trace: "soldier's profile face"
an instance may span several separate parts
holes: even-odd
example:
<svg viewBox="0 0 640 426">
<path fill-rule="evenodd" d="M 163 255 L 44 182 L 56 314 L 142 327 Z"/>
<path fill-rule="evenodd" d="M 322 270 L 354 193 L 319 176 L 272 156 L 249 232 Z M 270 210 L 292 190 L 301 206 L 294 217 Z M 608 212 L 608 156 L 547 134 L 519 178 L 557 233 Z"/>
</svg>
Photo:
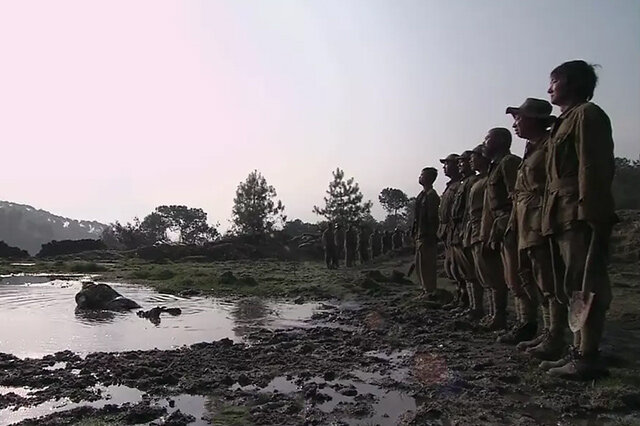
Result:
<svg viewBox="0 0 640 426">
<path fill-rule="evenodd" d="M 530 139 L 532 136 L 532 130 L 535 130 L 537 125 L 537 119 L 529 117 L 518 115 L 514 115 L 514 121 L 513 128 L 517 136 L 524 139 Z"/>
<path fill-rule="evenodd" d="M 554 105 L 562 105 L 567 97 L 567 88 L 566 79 L 554 76 L 551 76 L 548 91 L 547 91 L 550 97 L 550 102 Z"/>
</svg>

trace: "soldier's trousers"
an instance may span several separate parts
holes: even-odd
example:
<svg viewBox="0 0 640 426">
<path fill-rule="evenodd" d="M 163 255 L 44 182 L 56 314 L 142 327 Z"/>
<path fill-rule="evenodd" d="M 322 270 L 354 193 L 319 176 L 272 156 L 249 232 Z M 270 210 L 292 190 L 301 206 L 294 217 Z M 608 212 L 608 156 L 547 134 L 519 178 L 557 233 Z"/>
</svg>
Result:
<svg viewBox="0 0 640 426">
<path fill-rule="evenodd" d="M 526 289 L 520 275 L 520 264 L 518 244 L 516 234 L 513 232 L 508 232 L 505 235 L 500 245 L 500 254 L 504 269 L 505 281 L 508 287 L 514 294 L 517 297 L 536 296 L 530 289 Z"/>
<path fill-rule="evenodd" d="M 610 232 L 604 234 L 596 233 L 585 223 L 579 223 L 571 229 L 552 236 L 551 241 L 551 249 L 553 257 L 556 295 L 560 302 L 567 306 L 574 291 L 583 291 L 583 283 L 589 286 L 589 290 L 595 294 L 587 319 L 583 327 L 574 337 L 574 342 L 579 342 L 582 354 L 597 354 L 604 329 L 606 314 L 612 298 L 611 287 L 607 269 Z"/>
<path fill-rule="evenodd" d="M 488 248 L 481 242 L 472 245 L 472 252 L 475 265 L 475 269 L 476 275 L 481 284 L 484 288 L 496 290 L 500 292 L 506 292 L 507 287 L 505 281 L 504 269 L 500 255 L 498 251 Z"/>
<path fill-rule="evenodd" d="M 457 282 L 461 280 L 461 278 L 456 262 L 455 257 L 454 247 L 450 246 L 445 243 L 445 254 L 444 267 L 446 276 L 451 280 Z"/>
<path fill-rule="evenodd" d="M 553 263 L 549 244 L 541 244 L 524 249 L 526 257 L 521 259 L 520 270 L 520 275 L 525 282 L 525 276 L 529 276 L 534 281 L 542 296 L 543 301 L 555 297 L 555 289 L 553 269 Z"/>
<path fill-rule="evenodd" d="M 454 261 L 456 268 L 456 272 L 462 280 L 467 281 L 472 281 L 477 279 L 476 274 L 475 268 L 475 264 L 471 248 L 464 248 L 461 246 L 453 246 L 452 249 L 453 249 Z"/>
<path fill-rule="evenodd" d="M 436 290 L 437 286 L 437 244 L 436 240 L 430 241 L 417 240 L 416 244 L 415 265 L 418 279 L 424 291 L 429 292 Z"/>
</svg>

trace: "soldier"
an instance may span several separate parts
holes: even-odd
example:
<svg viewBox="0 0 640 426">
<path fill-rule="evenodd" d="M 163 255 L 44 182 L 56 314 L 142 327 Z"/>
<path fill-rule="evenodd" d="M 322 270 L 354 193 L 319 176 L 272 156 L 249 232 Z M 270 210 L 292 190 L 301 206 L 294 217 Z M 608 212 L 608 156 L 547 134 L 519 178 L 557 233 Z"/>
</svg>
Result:
<svg viewBox="0 0 640 426">
<path fill-rule="evenodd" d="M 371 257 L 373 259 L 380 256 L 382 253 L 382 234 L 377 227 L 370 237 Z"/>
<path fill-rule="evenodd" d="M 442 195 L 439 210 L 439 226 L 437 236 L 444 243 L 445 255 L 444 267 L 447 277 L 457 283 L 457 292 L 453 302 L 443 307 L 449 309 L 458 308 L 465 309 L 468 305 L 468 296 L 466 290 L 466 286 L 455 261 L 451 247 L 451 239 L 453 227 L 453 223 L 451 219 L 452 206 L 460 183 L 461 177 L 457 164 L 459 155 L 455 154 L 451 154 L 439 161 L 443 164 L 444 175 L 450 178 Z"/>
<path fill-rule="evenodd" d="M 358 234 L 357 245 L 361 263 L 362 264 L 368 263 L 370 259 L 369 251 L 370 247 L 369 242 L 370 237 L 367 231 L 366 227 L 362 226 Z"/>
<path fill-rule="evenodd" d="M 483 291 L 481 286 L 476 277 L 474 260 L 469 242 L 465 242 L 465 231 L 468 226 L 469 218 L 467 206 L 470 191 L 473 185 L 477 180 L 475 173 L 470 164 L 470 158 L 473 152 L 469 150 L 464 152 L 458 159 L 458 168 L 462 177 L 453 203 L 451 216 L 453 225 L 451 240 L 451 249 L 460 274 L 466 288 L 469 300 L 469 308 L 461 313 L 470 321 L 475 321 L 481 319 L 483 315 Z"/>
<path fill-rule="evenodd" d="M 401 249 L 403 247 L 404 243 L 403 239 L 404 239 L 403 233 L 400 229 L 399 227 L 396 227 L 392 236 L 392 248 L 395 250 Z"/>
<path fill-rule="evenodd" d="M 506 283 L 514 294 L 515 300 L 516 322 L 512 330 L 523 328 L 519 335 L 525 340 L 529 340 L 534 337 L 537 331 L 536 318 L 537 309 L 531 309 L 531 303 L 527 298 L 526 313 L 523 309 L 521 301 L 527 297 L 518 274 L 517 247 L 517 242 L 513 233 L 505 235 L 512 208 L 512 197 L 518 168 L 521 162 L 520 158 L 510 152 L 512 137 L 510 132 L 505 128 L 494 128 L 489 131 L 485 139 L 485 153 L 491 160 L 485 193 L 481 231 L 490 248 L 498 251 L 502 259 Z M 496 321 L 506 326 L 506 300 L 496 300 Z M 497 339 L 502 342 L 502 335 Z"/>
<path fill-rule="evenodd" d="M 334 239 L 333 226 L 331 223 L 328 223 L 327 229 L 322 233 L 322 245 L 324 250 L 325 258 L 326 265 L 328 269 L 334 269 L 338 267 L 337 252 Z"/>
<path fill-rule="evenodd" d="M 504 329 L 504 310 L 506 306 L 506 285 L 503 266 L 499 253 L 485 244 L 486 236 L 481 233 L 485 192 L 490 161 L 485 155 L 484 145 L 479 145 L 473 149 L 470 161 L 471 168 L 478 173 L 476 181 L 471 187 L 467 204 L 468 218 L 464 245 L 471 247 L 472 251 L 476 275 L 485 292 L 489 295 L 488 312 L 480 321 L 480 325 L 484 326 L 491 330 Z M 501 314 L 496 316 L 498 310 Z"/>
<path fill-rule="evenodd" d="M 567 357 L 556 362 L 543 362 L 540 367 L 549 368 L 550 375 L 576 379 L 590 379 L 607 372 L 599 356 L 599 346 L 603 331 L 606 314 L 612 298 L 611 287 L 607 270 L 608 248 L 612 227 L 616 221 L 611 185 L 614 173 L 614 147 L 610 120 L 602 109 L 590 101 L 598 79 L 593 67 L 580 59 L 561 64 L 551 72 L 549 92 L 551 103 L 560 107 L 561 114 L 552 128 L 547 153 L 547 181 L 542 219 L 543 235 L 550 235 L 556 280 L 556 296 L 565 307 L 569 307 L 571 330 L 577 330 L 573 337 L 576 350 L 570 351 Z M 558 347 L 563 344 L 560 338 L 551 336 Z"/>
<path fill-rule="evenodd" d="M 426 296 L 431 296 L 437 287 L 437 232 L 439 223 L 438 212 L 440 201 L 439 197 L 433 188 L 433 184 L 437 177 L 437 169 L 430 167 L 422 169 L 418 182 L 423 188 L 416 198 L 413 231 L 413 235 L 416 247 L 415 260 L 415 265 L 418 279 Z"/>
<path fill-rule="evenodd" d="M 382 250 L 384 254 L 389 253 L 392 249 L 392 235 L 391 231 L 386 231 L 385 230 L 382 236 Z"/>
<path fill-rule="evenodd" d="M 542 236 L 541 225 L 542 203 L 546 181 L 545 160 L 550 127 L 555 117 L 551 116 L 552 106 L 547 101 L 529 98 L 519 107 L 510 107 L 505 111 L 514 117 L 514 129 L 516 134 L 527 141 L 523 161 L 518 171 L 514 191 L 513 209 L 507 232 L 513 232 L 516 237 L 519 254 L 519 273 L 525 289 L 538 289 L 537 295 L 531 294 L 532 298 L 537 296 L 540 300 L 544 331 L 534 339 L 522 341 L 520 334 L 522 329 L 516 330 L 509 336 L 502 336 L 503 343 L 517 343 L 518 350 L 523 350 L 537 358 L 552 359 L 561 355 L 558 351 L 560 347 L 552 345 L 548 334 L 563 336 L 567 318 L 562 317 L 559 303 L 556 301 L 550 248 L 547 239 Z"/>
<path fill-rule="evenodd" d="M 346 267 L 351 267 L 355 266 L 355 262 L 357 250 L 357 232 L 354 225 L 350 225 L 345 235 L 345 246 L 344 244 L 345 252 L 345 261 Z"/>
<path fill-rule="evenodd" d="M 334 239 L 336 250 L 336 256 L 338 260 L 338 266 L 339 264 L 339 259 L 344 258 L 345 237 L 345 233 L 340 223 L 336 223 L 335 228 Z"/>
</svg>

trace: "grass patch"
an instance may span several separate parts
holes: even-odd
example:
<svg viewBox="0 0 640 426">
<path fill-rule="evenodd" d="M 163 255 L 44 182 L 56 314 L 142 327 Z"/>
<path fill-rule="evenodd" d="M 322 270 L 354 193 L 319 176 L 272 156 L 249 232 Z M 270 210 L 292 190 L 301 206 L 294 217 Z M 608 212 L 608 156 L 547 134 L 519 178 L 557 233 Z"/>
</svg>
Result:
<svg viewBox="0 0 640 426">
<path fill-rule="evenodd" d="M 104 272 L 108 270 L 105 266 L 98 264 L 94 262 L 72 262 L 68 267 L 69 271 L 76 273 L 89 273 Z"/>
</svg>

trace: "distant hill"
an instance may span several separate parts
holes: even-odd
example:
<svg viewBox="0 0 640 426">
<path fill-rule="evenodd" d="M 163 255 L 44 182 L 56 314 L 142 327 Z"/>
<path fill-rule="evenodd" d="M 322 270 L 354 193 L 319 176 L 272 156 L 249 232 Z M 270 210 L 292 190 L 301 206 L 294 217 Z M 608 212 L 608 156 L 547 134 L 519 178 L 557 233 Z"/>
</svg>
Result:
<svg viewBox="0 0 640 426">
<path fill-rule="evenodd" d="M 65 240 L 98 239 L 107 225 L 94 221 L 75 220 L 55 215 L 49 212 L 25 205 L 0 200 L 0 240 L 8 244 L 28 251 L 31 255 L 35 255 L 40 249 L 42 244 L 55 240 Z"/>
</svg>

